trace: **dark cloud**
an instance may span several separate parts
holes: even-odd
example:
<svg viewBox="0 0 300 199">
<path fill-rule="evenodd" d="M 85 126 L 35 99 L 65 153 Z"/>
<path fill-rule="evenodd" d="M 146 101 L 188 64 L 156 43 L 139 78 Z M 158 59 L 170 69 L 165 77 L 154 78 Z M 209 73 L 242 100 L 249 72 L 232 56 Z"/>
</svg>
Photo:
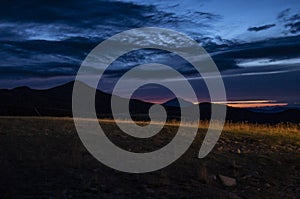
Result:
<svg viewBox="0 0 300 199">
<path fill-rule="evenodd" d="M 224 48 L 220 50 L 215 48 L 216 54 L 217 55 L 213 55 L 213 58 L 222 59 L 229 59 L 227 60 L 234 59 L 232 60 L 239 59 L 257 59 L 261 58 L 278 59 L 286 59 L 298 57 L 300 56 L 300 51 L 299 53 L 300 45 L 300 36 L 292 36 L 288 37 L 276 38 L 260 41 L 241 44 L 237 44 Z"/>
<path fill-rule="evenodd" d="M 240 68 L 238 64 L 238 60 L 256 60 L 260 59 L 277 60 L 286 60 L 296 58 L 300 56 L 300 36 L 291 36 L 289 37 L 275 38 L 267 40 L 247 43 L 242 44 L 238 43 L 230 43 L 230 45 L 218 45 L 210 43 L 209 46 L 203 46 L 207 49 L 220 71 L 225 71 L 234 69 L 238 71 Z M 119 58 L 117 63 L 111 66 L 111 69 L 105 73 L 111 77 L 119 77 L 133 66 L 138 65 L 138 60 L 142 60 L 146 63 L 150 62 L 149 61 L 149 57 L 151 57 L 155 54 L 158 54 L 157 50 L 156 52 L 147 54 L 150 56 L 141 56 L 146 54 L 144 53 L 130 53 L 124 57 L 124 56 Z M 178 71 L 187 76 L 193 76 L 197 74 L 197 71 L 193 70 L 193 69 L 189 63 L 177 56 L 173 54 L 160 52 L 161 57 L 156 57 L 155 62 L 172 66 L 174 68 Z M 123 60 L 125 63 L 129 60 L 133 60 L 132 65 L 127 64 L 128 68 L 117 68 L 118 64 L 124 65 Z M 139 64 L 143 64 L 140 61 Z M 260 70 L 255 72 L 259 72 Z"/>
<path fill-rule="evenodd" d="M 285 27 L 288 28 L 289 32 L 295 34 L 293 33 L 297 33 L 300 32 L 300 15 L 298 14 L 296 14 L 285 20 L 286 22 Z"/>
<path fill-rule="evenodd" d="M 85 38 L 74 38 L 62 41 L 12 41 L 2 42 L 0 46 L 1 70 L 2 77 L 6 75 L 20 75 L 26 77 L 31 75 L 36 77 L 68 75 L 75 75 L 79 67 L 81 62 L 89 51 L 93 49 L 98 43 L 89 40 Z M 238 69 L 237 60 L 241 60 L 262 59 L 267 58 L 273 60 L 294 58 L 300 56 L 299 50 L 300 48 L 300 36 L 291 36 L 289 37 L 272 39 L 256 42 L 242 44 L 236 43 L 231 43 L 227 45 L 218 45 L 211 42 L 205 47 L 211 55 L 216 64 L 221 71 L 232 69 Z M 115 61 L 106 73 L 109 77 L 120 77 L 131 68 L 137 65 L 152 62 L 153 57 L 157 63 L 169 65 L 176 69 L 185 75 L 192 76 L 197 73 L 186 61 L 171 53 L 161 52 L 150 50 L 132 52 L 120 57 Z"/>
<path fill-rule="evenodd" d="M 284 26 L 287 30 L 286 29 L 285 33 L 290 33 L 295 34 L 299 32 L 300 32 L 300 14 L 292 14 L 290 10 L 292 9 L 286 9 L 284 10 L 278 14 L 278 19 Z"/>
<path fill-rule="evenodd" d="M 197 11 L 198 12 L 194 12 L 193 15 L 206 19 L 210 20 L 214 20 L 221 19 L 221 16 L 216 14 L 207 12 L 203 12 Z"/>
<path fill-rule="evenodd" d="M 264 30 L 269 29 L 277 25 L 275 24 L 266 24 L 266 25 L 255 27 L 250 27 L 249 26 L 248 31 L 255 31 L 256 32 Z"/>
<path fill-rule="evenodd" d="M 0 16 L 1 21 L 5 21 L 39 23 L 60 23 L 79 26 L 89 26 L 97 24 L 100 22 L 115 22 L 119 20 L 119 25 L 123 24 L 120 22 L 126 22 L 126 25 L 141 25 L 135 23 L 140 23 L 139 19 L 155 8 L 150 6 L 146 7 L 141 6 L 130 3 L 103 1 L 98 1 L 88 0 L 84 1 L 76 0 L 68 0 L 64 1 L 54 0 L 55 1 L 47 0 L 35 0 L 23 1 L 17 0 L 19 1 L 5 1 L 1 3 Z M 131 17 L 135 14 L 135 18 Z"/>
<path fill-rule="evenodd" d="M 197 11 L 185 11 L 180 14 L 159 10 L 155 6 L 147 5 L 138 5 L 123 2 L 86 0 L 46 1 L 31 0 L 25 1 L 5 1 L 1 3 L 0 12 L 0 76 L 2 81 L 18 79 L 22 80 L 34 78 L 65 78 L 74 77 L 82 61 L 95 46 L 108 37 L 124 30 L 139 27 L 152 26 L 168 28 L 185 32 L 201 44 L 211 55 L 221 72 L 234 71 L 238 74 L 241 69 L 238 64 L 238 60 L 267 58 L 272 59 L 287 59 L 299 56 L 300 42 L 300 36 L 272 39 L 256 42 L 242 43 L 232 40 L 227 40 L 217 35 L 218 33 L 213 34 L 213 23 L 222 20 L 222 16 L 212 13 Z M 196 77 L 197 71 L 188 63 L 176 55 L 164 52 L 141 51 L 127 54 L 115 61 L 105 73 L 110 86 L 114 84 L 112 79 L 117 79 L 134 66 L 145 63 L 153 62 L 169 65 L 187 77 Z M 277 15 L 291 33 L 299 31 L 299 15 L 290 15 L 289 9 Z M 275 24 L 269 24 L 257 27 L 250 27 L 248 31 L 261 31 L 275 26 Z M 97 69 L 91 68 L 90 70 L 97 75 Z M 251 78 L 252 83 L 256 78 Z M 254 72 L 260 72 L 260 69 Z"/>
<path fill-rule="evenodd" d="M 48 0 L 34 0 L 24 1 L 18 0 L 16 1 L 7 1 L 1 2 L 0 11 L 0 41 L 4 41 L 44 40 L 62 40 L 74 37 L 84 37 L 93 40 L 101 41 L 109 36 L 128 29 L 144 26 L 153 26 L 159 17 L 165 13 L 158 13 L 154 6 L 141 6 L 130 3 L 107 1 L 85 0 L 87 1 L 73 0 L 60 1 L 56 0 L 52 1 Z"/>
<path fill-rule="evenodd" d="M 85 57 L 95 46 L 108 37 L 122 31 L 134 28 L 146 26 L 159 26 L 168 28 L 181 27 L 191 27 L 196 26 L 209 27 L 209 22 L 206 26 L 207 21 L 218 20 L 220 16 L 206 12 L 189 13 L 188 16 L 180 17 L 174 13 L 170 13 L 157 10 L 156 6 L 146 5 L 137 5 L 129 2 L 88 0 L 84 1 L 78 0 L 68 0 L 64 1 L 54 0 L 32 0 L 24 1 L 19 0 L 15 1 L 2 1 L 0 8 L 0 63 L 1 77 L 10 76 L 27 77 L 31 76 L 38 77 L 68 75 L 74 75 L 78 69 L 81 62 Z M 158 54 L 148 54 L 136 53 L 129 56 L 124 56 L 115 64 L 115 68 L 108 72 L 108 74 L 117 76 L 124 73 L 130 66 L 141 63 L 141 59 L 146 63 L 152 57 Z M 166 56 L 160 60 L 163 63 L 168 64 L 169 60 L 177 60 Z M 180 67 L 174 61 L 174 65 Z M 196 35 L 202 37 L 200 33 Z"/>
<path fill-rule="evenodd" d="M 202 20 L 216 20 L 219 16 L 213 13 L 203 12 L 189 13 L 185 16 L 177 16 L 175 13 L 160 11 L 154 6 L 150 5 L 138 5 L 130 2 L 93 0 L 67 0 L 63 1 L 55 0 L 32 0 L 24 1 L 18 0 L 16 1 L 7 1 L 1 2 L 0 11 L 0 23 L 4 24 L 0 29 L 0 40 L 6 40 L 8 36 L 2 34 L 3 30 L 11 32 L 15 35 L 19 35 L 23 38 L 28 35 L 49 30 L 51 32 L 55 31 L 59 34 L 66 33 L 70 35 L 82 33 L 91 34 L 95 37 L 97 33 L 102 39 L 108 36 L 128 29 L 146 26 L 182 27 L 191 26 L 204 26 L 208 27 L 210 24 Z M 30 28 L 30 32 L 25 30 Z M 97 32 L 92 32 L 96 30 Z"/>
<path fill-rule="evenodd" d="M 288 8 L 282 11 L 278 14 L 277 19 L 283 19 L 287 17 L 290 13 L 290 10 L 292 9 Z"/>
</svg>

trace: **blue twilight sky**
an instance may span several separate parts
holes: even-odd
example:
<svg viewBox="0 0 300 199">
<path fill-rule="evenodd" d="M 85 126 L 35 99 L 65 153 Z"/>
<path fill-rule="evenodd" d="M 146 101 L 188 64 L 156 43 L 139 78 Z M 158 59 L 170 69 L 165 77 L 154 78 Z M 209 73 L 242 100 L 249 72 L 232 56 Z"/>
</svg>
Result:
<svg viewBox="0 0 300 199">
<path fill-rule="evenodd" d="M 49 88 L 73 80 L 81 63 L 85 57 L 98 43 L 115 34 L 128 29 L 148 26 L 168 28 L 182 32 L 193 38 L 209 52 L 222 74 L 229 100 L 272 100 L 298 106 L 300 102 L 299 85 L 300 75 L 300 0 L 266 0 L 254 1 L 230 0 L 226 1 L 216 0 L 172 0 L 158 1 L 152 0 L 142 1 L 134 0 L 112 1 L 90 0 L 42 1 L 34 0 L 22 1 L 15 1 L 1 1 L 0 6 L 0 88 L 12 88 L 25 85 L 35 88 Z M 199 101 L 204 101 L 208 99 L 203 82 L 188 65 L 179 58 L 163 52 L 155 51 L 140 51 L 126 55 L 115 62 L 107 73 L 105 84 L 100 89 L 106 92 L 110 92 L 116 80 L 125 72 L 138 64 L 154 61 L 170 65 L 188 77 L 195 90 L 199 93 Z M 154 99 L 168 97 L 147 87 L 147 92 L 143 91 L 141 95 Z"/>
</svg>

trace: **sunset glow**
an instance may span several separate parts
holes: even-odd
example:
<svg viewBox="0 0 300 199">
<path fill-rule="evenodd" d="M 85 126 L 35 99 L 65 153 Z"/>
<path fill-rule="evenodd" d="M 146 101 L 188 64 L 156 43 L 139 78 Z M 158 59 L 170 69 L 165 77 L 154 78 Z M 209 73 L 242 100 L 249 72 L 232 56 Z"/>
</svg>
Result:
<svg viewBox="0 0 300 199">
<path fill-rule="evenodd" d="M 289 104 L 285 103 L 249 103 L 241 104 L 243 103 L 239 104 L 232 104 L 228 103 L 227 106 L 231 107 L 242 108 L 252 108 L 267 107 L 281 106 L 285 106 Z"/>
<path fill-rule="evenodd" d="M 282 106 L 286 106 L 289 104 L 287 103 L 277 102 L 274 100 L 247 100 L 243 101 L 235 101 L 217 102 L 213 102 L 216 104 L 225 104 L 230 107 L 243 108 L 252 108 L 267 107 Z"/>
</svg>

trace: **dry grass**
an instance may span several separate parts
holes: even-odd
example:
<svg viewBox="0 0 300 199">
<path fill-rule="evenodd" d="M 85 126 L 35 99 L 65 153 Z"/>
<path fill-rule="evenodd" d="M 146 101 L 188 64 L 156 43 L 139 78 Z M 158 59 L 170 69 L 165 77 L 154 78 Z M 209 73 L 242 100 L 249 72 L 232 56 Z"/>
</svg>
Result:
<svg viewBox="0 0 300 199">
<path fill-rule="evenodd" d="M 226 121 L 223 127 L 221 123 L 217 121 L 212 121 L 210 124 L 210 121 L 200 121 L 198 125 L 198 123 L 183 122 L 181 123 L 175 120 L 171 121 L 165 122 L 165 125 L 170 126 L 177 126 L 181 125 L 185 127 L 193 127 L 198 126 L 199 129 L 208 129 L 209 125 L 212 129 L 216 128 L 219 129 L 223 128 L 223 131 L 235 133 L 245 133 L 269 135 L 277 135 L 300 138 L 300 123 L 287 123 L 265 124 L 258 123 L 238 122 L 232 122 Z M 111 119 L 100 119 L 100 121 L 109 123 L 116 122 Z M 136 123 L 142 125 L 146 125 L 150 122 L 141 121 L 136 121 Z M 153 120 L 152 124 L 164 124 L 164 122 L 154 121 Z M 117 122 L 123 123 L 129 123 L 129 121 L 123 120 L 117 120 Z"/>
<path fill-rule="evenodd" d="M 296 137 L 300 137 L 300 123 L 287 123 L 265 124 L 256 123 L 240 122 L 232 122 L 226 121 L 223 127 L 223 131 L 227 131 L 241 133 L 261 134 L 272 135 L 279 135 Z M 183 122 L 179 122 L 175 120 L 164 122 L 156 121 L 152 121 L 151 124 L 160 124 L 158 125 L 164 124 L 168 126 L 177 126 L 181 125 L 185 127 L 193 127 L 198 126 L 199 129 L 207 129 L 211 125 L 212 128 L 221 128 L 222 124 L 217 121 L 213 121 L 210 123 L 210 121 L 200 121 L 199 123 Z M 43 120 L 61 120 L 72 121 L 74 118 L 66 117 L 12 117 L 0 116 L 0 119 L 6 119 L 13 118 L 18 119 L 23 119 L 28 118 L 26 119 Z M 101 119 L 99 119 L 100 122 L 111 123 L 129 123 L 132 121 L 125 120 Z M 142 126 L 149 124 L 151 122 L 143 121 L 136 121 L 134 122 Z M 89 119 L 79 118 L 82 120 L 91 120 Z"/>
<path fill-rule="evenodd" d="M 263 134 L 267 134 L 274 135 L 272 134 L 290 135 L 288 136 L 295 135 L 300 136 L 300 124 L 292 123 L 287 123 L 267 124 L 263 124 L 243 122 L 233 123 L 235 122 L 226 122 L 223 129 L 224 131 L 239 132 L 247 132 Z M 199 128 L 206 128 L 208 127 L 209 121 L 204 121 L 200 122 Z"/>
</svg>

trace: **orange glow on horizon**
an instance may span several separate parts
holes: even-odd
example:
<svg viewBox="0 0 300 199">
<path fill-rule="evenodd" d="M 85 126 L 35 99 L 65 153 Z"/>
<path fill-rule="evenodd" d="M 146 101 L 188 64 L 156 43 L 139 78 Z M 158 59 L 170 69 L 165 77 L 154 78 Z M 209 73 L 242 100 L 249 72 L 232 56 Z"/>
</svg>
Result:
<svg viewBox="0 0 300 199">
<path fill-rule="evenodd" d="M 262 103 L 273 103 L 277 101 L 273 100 L 236 100 L 238 101 L 234 101 L 218 102 L 214 102 L 212 103 L 219 104 L 247 104 Z"/>
<path fill-rule="evenodd" d="M 213 102 L 216 104 L 225 104 L 230 107 L 241 108 L 253 108 L 266 107 L 283 106 L 287 106 L 288 104 L 289 103 L 278 102 L 275 100 L 240 100 L 239 101 L 235 101 L 217 102 Z"/>
<path fill-rule="evenodd" d="M 289 104 L 287 103 L 227 103 L 226 105 L 230 107 L 241 108 L 252 108 L 267 107 L 282 106 L 286 106 Z"/>
<path fill-rule="evenodd" d="M 269 107 L 282 106 L 286 106 L 289 104 L 287 103 L 282 102 L 278 102 L 275 100 L 235 100 L 231 101 L 227 101 L 213 102 L 210 103 L 217 104 L 222 104 L 226 105 L 230 107 L 239 108 L 252 108 Z M 161 104 L 169 101 L 164 99 L 165 100 L 144 100 L 147 102 Z M 190 102 L 195 105 L 202 103 L 200 102 Z M 185 101 L 189 102 L 191 101 L 187 100 Z"/>
</svg>

